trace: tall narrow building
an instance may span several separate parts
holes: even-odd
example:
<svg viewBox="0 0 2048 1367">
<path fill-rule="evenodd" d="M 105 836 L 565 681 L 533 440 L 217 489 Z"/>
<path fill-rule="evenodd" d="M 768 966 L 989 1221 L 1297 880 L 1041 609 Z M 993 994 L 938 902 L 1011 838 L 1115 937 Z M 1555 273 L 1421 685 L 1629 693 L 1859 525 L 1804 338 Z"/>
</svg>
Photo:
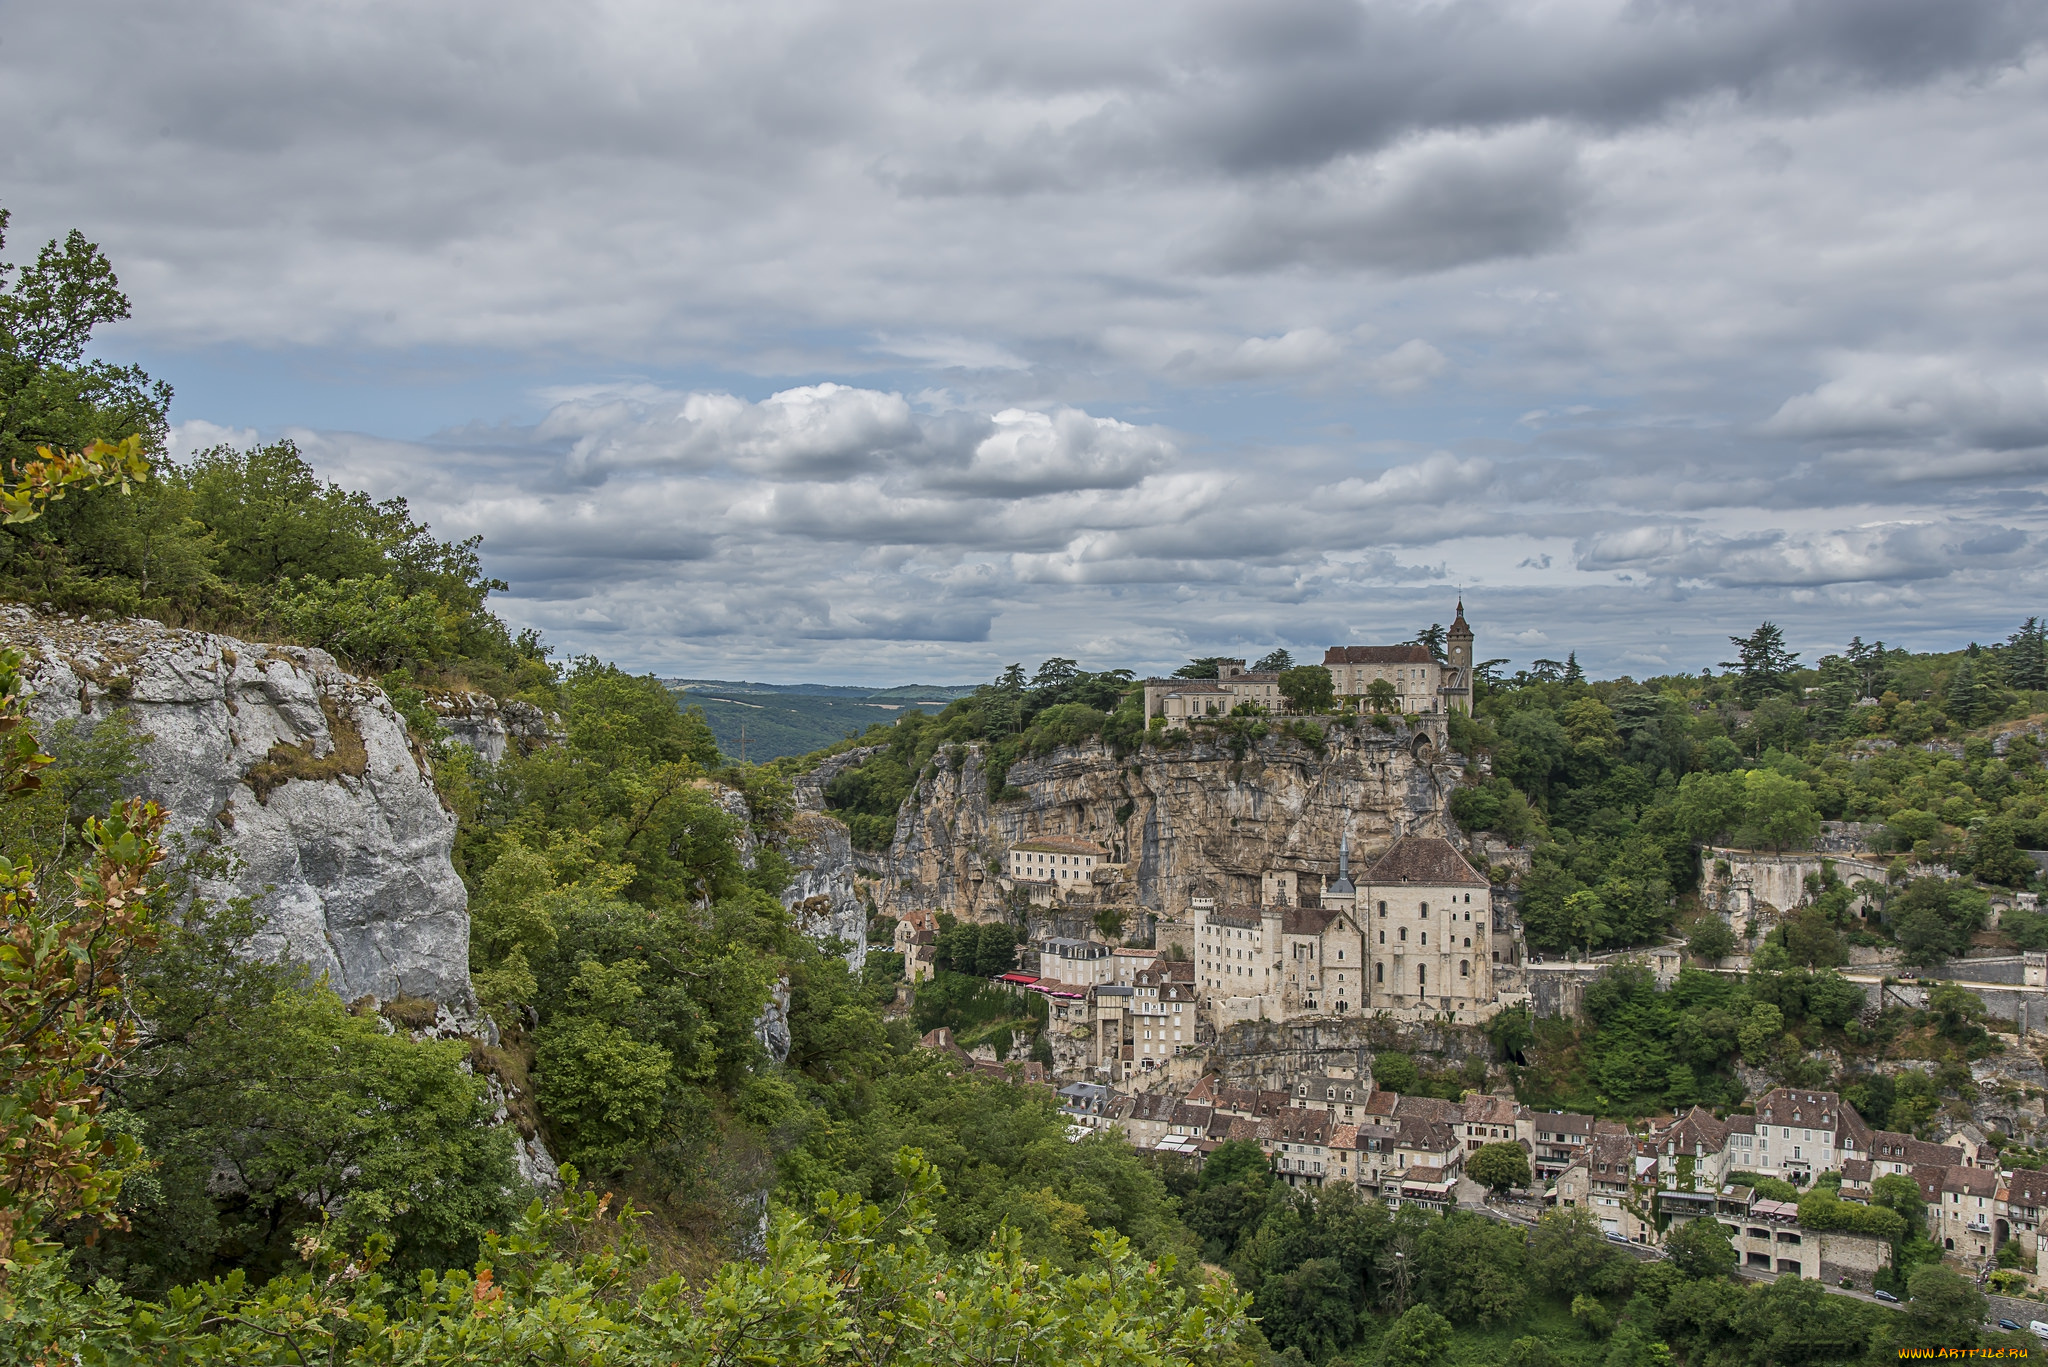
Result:
<svg viewBox="0 0 2048 1367">
<path fill-rule="evenodd" d="M 1457 603 L 1456 616 L 1446 635 L 1446 664 L 1442 671 L 1441 693 L 1443 710 L 1447 711 L 1458 710 L 1470 715 L 1474 704 L 1474 640 L 1473 633 L 1464 616 L 1461 596 Z"/>
</svg>

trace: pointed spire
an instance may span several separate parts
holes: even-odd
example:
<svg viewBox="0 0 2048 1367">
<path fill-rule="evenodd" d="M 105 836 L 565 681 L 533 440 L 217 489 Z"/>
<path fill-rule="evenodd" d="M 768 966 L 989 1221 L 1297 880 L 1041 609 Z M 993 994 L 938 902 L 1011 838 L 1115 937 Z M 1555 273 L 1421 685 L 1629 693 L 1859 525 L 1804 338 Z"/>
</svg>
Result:
<svg viewBox="0 0 2048 1367">
<path fill-rule="evenodd" d="M 1340 841 L 1340 864 L 1337 879 L 1329 888 L 1330 893 L 1335 896 L 1349 897 L 1355 894 L 1355 888 L 1348 875 L 1348 830 L 1342 834 Z"/>
<path fill-rule="evenodd" d="M 1470 637 L 1472 632 L 1463 615 L 1462 595 L 1460 594 L 1453 623 L 1449 629 L 1448 634 L 1452 636 L 1461 636 Z"/>
</svg>

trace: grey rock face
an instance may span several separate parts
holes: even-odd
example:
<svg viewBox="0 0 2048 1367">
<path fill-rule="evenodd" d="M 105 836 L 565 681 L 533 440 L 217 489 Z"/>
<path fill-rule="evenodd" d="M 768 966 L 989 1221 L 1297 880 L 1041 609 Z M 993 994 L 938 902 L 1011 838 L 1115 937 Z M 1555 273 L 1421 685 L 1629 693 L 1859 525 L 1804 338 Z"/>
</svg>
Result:
<svg viewBox="0 0 2048 1367">
<path fill-rule="evenodd" d="M 225 877 L 198 881 L 197 892 L 208 899 L 253 896 L 269 921 L 253 952 L 306 962 L 344 998 L 418 996 L 442 1003 L 455 1017 L 474 1018 L 476 1006 L 469 980 L 467 894 L 449 859 L 457 819 L 441 805 L 422 757 L 381 689 L 343 672 L 325 652 L 171 629 L 143 619 L 101 624 L 0 607 L 0 641 L 31 653 L 32 712 L 42 724 L 69 717 L 96 719 L 128 707 L 148 736 L 137 790 L 166 809 L 169 829 L 213 844 L 231 860 Z"/>
<path fill-rule="evenodd" d="M 798 812 L 791 818 L 784 848 L 797 872 L 781 897 L 799 931 L 815 941 L 838 940 L 847 944 L 846 963 L 857 973 L 863 968 L 868 950 L 866 931 L 867 917 L 856 890 L 854 856 L 847 826 L 836 819 L 814 812 Z"/>
<path fill-rule="evenodd" d="M 470 693 L 431 699 L 431 703 L 451 739 L 466 745 L 484 762 L 496 766 L 510 750 L 527 750 L 560 739 L 563 730 L 560 717 L 518 700 L 501 703 L 487 695 Z"/>
<path fill-rule="evenodd" d="M 765 1003 L 755 1025 L 755 1036 L 774 1062 L 779 1065 L 786 1062 L 792 1043 L 788 1019 L 790 996 L 788 979 L 780 979 L 772 987 L 769 1000 Z"/>
</svg>

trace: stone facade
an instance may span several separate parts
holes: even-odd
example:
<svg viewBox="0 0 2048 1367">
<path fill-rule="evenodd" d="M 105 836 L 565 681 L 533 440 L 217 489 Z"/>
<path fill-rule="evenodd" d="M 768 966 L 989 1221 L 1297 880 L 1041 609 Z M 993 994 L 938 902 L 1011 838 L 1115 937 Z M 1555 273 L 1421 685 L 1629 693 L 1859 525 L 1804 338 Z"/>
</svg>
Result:
<svg viewBox="0 0 2048 1367">
<path fill-rule="evenodd" d="M 1396 1020 L 1439 1018 L 1471 1024 L 1488 1019 L 1505 1004 L 1525 999 L 1519 991 L 1503 992 L 1522 956 L 1513 928 L 1498 925 L 1490 884 L 1448 841 L 1438 836 L 1405 836 L 1391 844 L 1353 886 L 1349 876 L 1348 845 L 1340 850 L 1337 878 L 1320 889 L 1317 907 L 1292 906 L 1285 900 L 1247 907 L 1197 905 L 1193 911 L 1196 981 L 1206 1018 L 1219 1029 L 1251 1020 L 1289 1020 L 1304 1016 L 1387 1013 Z M 1294 884 L 1269 879 L 1266 890 L 1284 899 Z"/>
</svg>

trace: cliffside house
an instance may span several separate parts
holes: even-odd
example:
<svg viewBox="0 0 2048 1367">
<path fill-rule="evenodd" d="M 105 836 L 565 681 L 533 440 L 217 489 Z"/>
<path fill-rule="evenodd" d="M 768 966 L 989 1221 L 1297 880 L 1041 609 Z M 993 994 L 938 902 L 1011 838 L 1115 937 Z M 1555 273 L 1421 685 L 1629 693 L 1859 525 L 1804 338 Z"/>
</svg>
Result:
<svg viewBox="0 0 2048 1367">
<path fill-rule="evenodd" d="M 938 928 L 935 913 L 928 909 L 910 909 L 898 920 L 892 936 L 892 948 L 903 955 L 905 976 L 913 985 L 931 977 L 935 971 L 935 946 Z"/>
<path fill-rule="evenodd" d="M 1104 847 L 1088 841 L 1065 837 L 1043 837 L 1024 841 L 1010 847 L 1006 861 L 1008 877 L 1013 881 L 1031 883 L 1074 883 L 1087 881 L 1097 866 L 1107 861 L 1110 852 Z"/>
<path fill-rule="evenodd" d="M 1114 983 L 1115 963 L 1110 946 L 1093 941 L 1059 937 L 1038 942 L 1038 976 L 1042 979 L 1052 979 L 1063 985 L 1087 988 Z"/>
</svg>

